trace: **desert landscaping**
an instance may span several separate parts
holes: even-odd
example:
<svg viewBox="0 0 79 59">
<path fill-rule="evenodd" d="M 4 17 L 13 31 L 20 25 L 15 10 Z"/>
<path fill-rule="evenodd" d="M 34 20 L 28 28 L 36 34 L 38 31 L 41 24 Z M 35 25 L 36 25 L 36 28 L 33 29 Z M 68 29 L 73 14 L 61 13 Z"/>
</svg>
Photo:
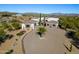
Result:
<svg viewBox="0 0 79 59">
<path fill-rule="evenodd" d="M 78 19 L 79 17 L 75 16 L 50 16 L 46 14 L 35 14 L 37 15 L 33 14 L 20 14 L 5 12 L 1 13 L 0 14 L 0 54 L 24 54 L 22 53 L 27 54 L 64 54 L 79 53 L 78 45 L 79 47 L 79 45 L 75 44 L 78 42 L 78 28 L 77 24 L 78 25 L 77 20 L 76 24 L 74 23 L 73 25 L 74 20 L 72 19 Z M 64 20 L 67 19 L 69 20 Z M 70 20 L 71 19 L 73 20 Z M 70 22 L 72 23 L 69 23 Z M 71 26 L 72 25 L 74 26 Z"/>
</svg>

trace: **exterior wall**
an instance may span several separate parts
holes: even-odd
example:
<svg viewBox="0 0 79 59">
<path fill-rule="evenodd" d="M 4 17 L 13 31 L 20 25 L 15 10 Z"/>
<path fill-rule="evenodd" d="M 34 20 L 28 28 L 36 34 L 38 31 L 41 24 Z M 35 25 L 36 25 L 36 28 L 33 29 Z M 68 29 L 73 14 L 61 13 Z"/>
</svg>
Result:
<svg viewBox="0 0 79 59">
<path fill-rule="evenodd" d="M 34 24 L 22 24 L 21 27 L 22 25 L 22 30 L 26 30 L 28 28 L 25 26 L 29 25 L 29 29 L 30 28 L 34 30 L 34 26 L 35 28 Z"/>
<path fill-rule="evenodd" d="M 59 19 L 60 18 L 55 18 L 51 17 L 46 19 L 48 21 L 56 21 L 56 23 Z"/>
<path fill-rule="evenodd" d="M 36 26 L 40 25 L 38 24 L 39 20 L 39 18 L 35 18 L 37 19 L 30 19 L 32 20 L 26 23 L 25 21 L 25 24 L 22 24 L 22 30 L 25 30 L 26 29 L 26 25 L 29 25 L 31 29 L 32 27 L 33 31 L 35 27 Z M 58 27 L 58 22 L 59 18 L 55 18 L 51 17 L 53 18 L 45 18 L 46 21 L 47 19 L 46 24 L 50 24 L 48 25 L 53 27 L 55 24 L 55 27 Z M 43 18 L 42 16 L 41 21 L 44 21 L 44 17 Z"/>
<path fill-rule="evenodd" d="M 46 22 L 46 25 L 49 26 L 54 27 L 58 27 L 58 22 L 54 21 L 52 21 L 48 22 L 50 21 Z"/>
<path fill-rule="evenodd" d="M 36 24 L 37 27 L 39 25 L 37 21 Z"/>
<path fill-rule="evenodd" d="M 59 18 L 49 17 L 48 18 L 45 18 L 45 21 L 49 21 L 45 23 L 49 24 L 51 26 L 55 25 L 56 27 L 58 27 L 58 20 L 59 20 Z M 38 25 L 38 23 L 40 18 L 32 19 L 33 20 L 36 21 L 36 25 Z M 43 21 L 44 20 L 44 17 L 41 18 L 41 21 Z M 53 22 L 53 21 L 55 21 Z M 55 22 L 55 23 L 54 23 Z"/>
<path fill-rule="evenodd" d="M 31 24 L 30 27 L 33 31 L 34 29 L 34 24 Z"/>
<path fill-rule="evenodd" d="M 25 30 L 26 29 L 26 25 L 24 24 L 20 25 L 22 26 L 22 30 Z"/>
<path fill-rule="evenodd" d="M 48 26 L 54 26 L 55 24 L 55 27 L 58 27 L 58 22 L 59 18 L 58 18 L 48 17 L 50 18 L 46 18 L 47 23 L 46 21 L 46 23 L 50 25 Z"/>
</svg>

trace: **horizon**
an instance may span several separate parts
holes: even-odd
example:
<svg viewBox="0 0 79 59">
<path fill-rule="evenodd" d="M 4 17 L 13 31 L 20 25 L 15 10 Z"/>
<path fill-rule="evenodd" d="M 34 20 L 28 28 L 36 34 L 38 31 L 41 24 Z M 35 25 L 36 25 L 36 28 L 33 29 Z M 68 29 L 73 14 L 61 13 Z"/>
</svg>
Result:
<svg viewBox="0 0 79 59">
<path fill-rule="evenodd" d="M 79 14 L 79 4 L 0 4 L 0 12 L 10 12 L 23 13 L 42 13 L 46 14 L 55 13 L 59 13 L 72 14 Z"/>
</svg>

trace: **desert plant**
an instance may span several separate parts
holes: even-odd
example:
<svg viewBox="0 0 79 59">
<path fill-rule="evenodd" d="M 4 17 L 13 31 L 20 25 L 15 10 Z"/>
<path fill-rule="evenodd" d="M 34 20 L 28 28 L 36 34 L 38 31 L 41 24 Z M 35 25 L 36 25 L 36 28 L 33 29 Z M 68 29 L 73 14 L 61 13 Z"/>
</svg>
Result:
<svg viewBox="0 0 79 59">
<path fill-rule="evenodd" d="M 21 27 L 20 23 L 16 22 L 13 22 L 12 25 L 15 29 L 16 30 L 20 29 Z"/>
<path fill-rule="evenodd" d="M 26 31 L 22 31 L 18 33 L 15 35 L 19 36 L 23 35 L 25 32 Z"/>
<path fill-rule="evenodd" d="M 40 27 L 41 23 L 41 12 L 40 14 L 39 25 Z"/>
<path fill-rule="evenodd" d="M 0 44 L 2 41 L 3 43 L 6 37 L 6 32 L 2 29 L 0 29 Z"/>
<path fill-rule="evenodd" d="M 46 31 L 45 27 L 39 27 L 37 30 L 37 32 L 40 36 L 41 38 L 42 36 Z"/>
<path fill-rule="evenodd" d="M 7 52 L 5 52 L 5 54 L 9 54 L 13 53 L 13 49 L 12 49 Z"/>
</svg>

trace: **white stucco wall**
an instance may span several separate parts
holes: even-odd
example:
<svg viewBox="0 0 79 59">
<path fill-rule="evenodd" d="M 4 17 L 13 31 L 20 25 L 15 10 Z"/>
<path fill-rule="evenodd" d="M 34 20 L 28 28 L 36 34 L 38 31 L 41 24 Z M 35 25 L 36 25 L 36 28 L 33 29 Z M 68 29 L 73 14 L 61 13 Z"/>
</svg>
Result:
<svg viewBox="0 0 79 59">
<path fill-rule="evenodd" d="M 21 24 L 22 28 L 22 30 L 25 30 L 26 29 L 26 25 L 25 24 Z"/>
<path fill-rule="evenodd" d="M 26 29 L 26 24 L 21 24 L 22 28 L 22 30 L 26 30 L 27 28 Z M 34 30 L 34 24 L 29 24 L 30 26 L 30 28 Z"/>
<path fill-rule="evenodd" d="M 39 22 L 39 19 L 41 18 L 38 18 L 34 19 L 30 19 L 33 20 L 37 22 Z M 44 17 L 42 17 L 41 20 L 42 22 L 44 19 Z"/>
<path fill-rule="evenodd" d="M 36 21 L 36 22 L 40 22 L 39 21 L 38 17 L 37 19 L 30 19 Z"/>
<path fill-rule="evenodd" d="M 52 21 L 53 20 L 54 21 L 58 21 L 59 19 L 60 18 L 49 17 L 44 20 Z M 37 18 L 35 19 L 31 19 L 38 22 L 39 22 L 39 19 L 41 18 Z M 43 16 L 41 19 L 41 21 L 45 19 L 44 18 Z"/>
<path fill-rule="evenodd" d="M 34 31 L 34 24 L 30 24 L 30 29 L 31 27 Z"/>
<path fill-rule="evenodd" d="M 58 22 L 59 18 L 55 18 L 51 17 L 46 19 L 48 21 L 54 21 Z"/>
</svg>

